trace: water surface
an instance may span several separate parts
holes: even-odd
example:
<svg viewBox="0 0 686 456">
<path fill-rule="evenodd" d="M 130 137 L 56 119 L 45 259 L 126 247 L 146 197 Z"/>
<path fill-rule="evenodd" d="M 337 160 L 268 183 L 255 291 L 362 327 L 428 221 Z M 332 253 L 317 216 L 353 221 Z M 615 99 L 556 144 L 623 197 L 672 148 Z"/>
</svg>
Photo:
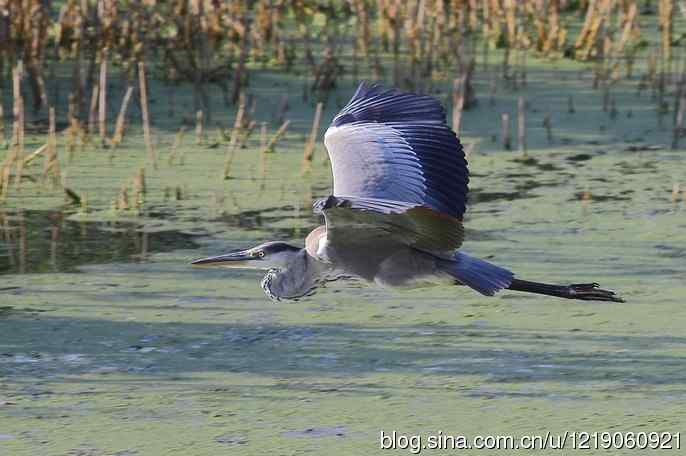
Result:
<svg viewBox="0 0 686 456">
<path fill-rule="evenodd" d="M 630 87 L 615 89 L 621 119 L 613 121 L 600 111 L 597 92 L 576 91 L 577 115 L 565 114 L 566 91 L 578 82 L 531 71 L 529 161 L 491 141 L 501 111 L 515 107 L 516 94 L 500 93 L 495 108 L 484 102 L 465 115 L 464 142 L 477 144 L 470 157 L 472 199 L 466 219 L 466 251 L 513 269 L 521 278 L 561 283 L 596 281 L 623 294 L 627 303 L 595 303 L 507 293 L 489 299 L 464 289 L 440 288 L 399 294 L 352 284 L 333 283 L 313 297 L 294 302 L 272 303 L 261 293 L 259 272 L 190 269 L 189 260 L 274 238 L 299 243 L 319 221 L 308 209 L 313 199 L 327 194 L 331 180 L 320 148 L 311 175 L 301 177 L 299 159 L 310 107 L 294 108 L 295 128 L 277 153 L 269 156 L 264 174 L 256 143 L 239 153 L 231 180 L 222 180 L 223 150 L 194 144 L 192 137 L 184 143 L 185 163 L 147 168 L 148 190 L 140 212 L 112 210 L 112 201 L 141 165 L 142 141 L 134 134 L 112 160 L 102 151 L 87 150 L 65 165 L 72 188 L 89 194 L 88 210 L 65 206 L 62 195 L 34 186 L 5 202 L 0 240 L 0 454 L 47 455 L 387 454 L 378 445 L 379 432 L 519 435 L 571 431 L 681 431 L 686 400 L 686 282 L 685 253 L 686 205 L 670 197 L 673 182 L 684 182 L 683 151 L 645 149 L 665 142 L 667 132 L 656 129 L 653 114 Z M 554 113 L 555 141 L 549 145 L 540 126 L 545 107 Z M 167 145 L 172 139 L 164 124 L 156 132 Z M 275 94 L 267 90 L 257 100 L 261 107 Z M 168 150 L 160 147 L 163 164 Z"/>
</svg>

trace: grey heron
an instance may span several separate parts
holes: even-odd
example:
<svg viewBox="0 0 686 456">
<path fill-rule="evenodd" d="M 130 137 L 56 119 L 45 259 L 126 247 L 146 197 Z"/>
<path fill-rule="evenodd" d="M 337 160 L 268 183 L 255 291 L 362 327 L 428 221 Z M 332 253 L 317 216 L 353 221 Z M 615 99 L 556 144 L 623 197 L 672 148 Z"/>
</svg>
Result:
<svg viewBox="0 0 686 456">
<path fill-rule="evenodd" d="M 623 301 L 613 291 L 601 289 L 597 283 L 557 285 L 522 280 L 509 270 L 460 251 L 464 239 L 463 220 L 466 206 L 469 180 L 467 164 L 460 141 L 446 123 L 444 109 L 435 98 L 362 83 L 349 102 L 334 118 L 324 137 L 333 175 L 333 194 L 314 203 L 313 209 L 324 216 L 324 225 L 315 228 L 306 238 L 304 249 L 277 241 L 266 242 L 251 248 L 193 261 L 192 265 L 263 269 L 267 271 L 261 286 L 271 299 L 296 299 L 313 293 L 316 288 L 328 281 L 353 277 L 382 286 L 411 288 L 439 284 L 465 285 L 488 297 L 506 289 L 580 300 Z"/>
</svg>

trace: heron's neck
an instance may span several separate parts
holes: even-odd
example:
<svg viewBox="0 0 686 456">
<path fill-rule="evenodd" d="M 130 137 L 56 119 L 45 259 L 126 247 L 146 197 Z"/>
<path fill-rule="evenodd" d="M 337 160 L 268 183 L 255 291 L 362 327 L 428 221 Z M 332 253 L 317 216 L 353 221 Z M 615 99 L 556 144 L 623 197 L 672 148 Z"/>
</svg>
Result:
<svg viewBox="0 0 686 456">
<path fill-rule="evenodd" d="M 292 299 L 304 296 L 314 290 L 323 279 L 326 272 L 326 267 L 308 255 L 306 249 L 302 249 L 296 253 L 284 268 L 269 270 L 262 282 L 262 287 L 267 295 L 273 299 Z"/>
</svg>

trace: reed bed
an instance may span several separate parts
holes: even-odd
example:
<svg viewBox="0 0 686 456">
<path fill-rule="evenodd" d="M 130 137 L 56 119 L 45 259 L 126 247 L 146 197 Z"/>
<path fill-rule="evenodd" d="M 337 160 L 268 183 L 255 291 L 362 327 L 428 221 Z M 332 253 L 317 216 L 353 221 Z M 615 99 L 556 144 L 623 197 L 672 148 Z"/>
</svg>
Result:
<svg viewBox="0 0 686 456">
<path fill-rule="evenodd" d="M 153 60 L 160 75 L 171 86 L 185 80 L 193 85 L 194 112 L 203 111 L 206 122 L 213 118 L 208 85 L 221 86 L 227 102 L 236 104 L 255 64 L 277 66 L 287 71 L 296 70 L 296 62 L 302 61 L 308 70 L 306 92 L 324 102 L 341 77 L 343 56 L 354 54 L 353 68 L 377 78 L 391 73 L 393 84 L 420 91 L 429 90 L 434 73 L 469 73 L 477 39 L 481 39 L 486 57 L 489 49 L 504 49 L 503 73 L 509 78 L 511 66 L 520 66 L 519 83 L 525 82 L 526 66 L 523 62 L 529 52 L 552 57 L 563 56 L 584 60 L 600 57 L 629 61 L 641 42 L 640 5 L 637 0 L 449 0 L 376 0 L 352 0 L 348 2 L 267 0 L 173 0 L 165 3 L 157 0 L 69 0 L 59 3 L 32 0 L 0 1 L 0 57 L 4 66 L 13 67 L 19 61 L 25 62 L 34 114 L 58 104 L 49 97 L 47 78 L 59 63 L 72 67 L 70 86 L 81 118 L 90 96 L 90 106 L 99 105 L 93 120 L 99 120 L 100 135 L 104 141 L 108 69 L 116 65 L 128 81 L 135 76 L 139 63 Z M 675 0 L 658 0 L 660 59 L 670 63 L 673 58 Z M 574 37 L 571 22 L 582 15 L 584 22 Z M 385 56 L 390 56 L 391 69 L 384 67 Z"/>
<path fill-rule="evenodd" d="M 600 91 L 600 108 L 613 120 L 619 116 L 615 85 L 632 76 L 639 53 L 649 56 L 647 70 L 641 77 L 636 96 L 649 91 L 656 110 L 658 128 L 671 133 L 671 146 L 676 149 L 686 132 L 686 60 L 675 50 L 680 44 L 675 32 L 676 1 L 657 0 L 651 12 L 644 3 L 636 0 L 354 0 L 335 2 L 320 0 L 174 0 L 166 2 L 155 0 L 67 0 L 58 3 L 34 0 L 0 1 L 0 71 L 13 85 L 0 88 L 12 101 L 11 116 L 0 101 L 0 146 L 7 141 L 8 149 L 0 166 L 0 198 L 21 190 L 25 166 L 43 157 L 43 184 L 65 187 L 59 152 L 64 148 L 69 162 L 86 147 L 109 148 L 113 160 L 135 112 L 139 112 L 147 158 L 146 163 L 153 171 L 159 166 L 155 140 L 154 99 L 165 98 L 170 119 L 180 110 L 174 89 L 183 83 L 192 88 L 192 108 L 187 107 L 165 159 L 168 166 L 184 165 L 184 134 L 195 126 L 196 146 L 213 147 L 225 143 L 223 178 L 230 179 L 237 152 L 246 147 L 254 131 L 259 131 L 260 171 L 264 178 L 268 157 L 293 125 L 289 102 L 294 94 L 283 94 L 270 105 L 271 126 L 255 116 L 256 102 L 251 93 L 251 74 L 266 69 L 293 75 L 302 87 L 302 96 L 311 109 L 302 158 L 302 175 L 310 172 L 323 115 L 341 103 L 333 95 L 345 80 L 380 79 L 407 90 L 446 96 L 453 130 L 460 135 L 465 113 L 480 103 L 475 80 L 477 72 L 487 72 L 489 105 L 495 109 L 496 93 L 514 92 L 516 101 L 509 106 L 498 106 L 501 115 L 494 125 L 506 150 L 513 150 L 513 121 L 516 112 L 517 148 L 522 157 L 527 155 L 527 104 L 521 91 L 528 87 L 528 63 L 532 56 L 559 61 L 566 59 L 587 62 L 592 69 L 593 88 Z M 48 118 L 48 137 L 39 153 L 25 157 L 25 124 Z M 117 208 L 137 207 L 128 200 L 145 194 L 126 184 L 116 199 Z M 642 18 L 654 12 L 658 40 L 651 49 Z M 543 124 L 549 144 L 553 144 L 552 121 L 556 113 L 546 112 Z M 152 95 L 149 80 L 161 81 L 168 96 Z M 569 94 L 567 114 L 577 112 L 573 96 Z M 232 121 L 217 113 L 219 99 L 222 112 L 235 112 Z M 12 117 L 11 134 L 5 133 L 5 117 Z M 454 81 L 447 94 L 440 92 L 446 81 Z M 671 125 L 667 128 L 666 114 L 671 112 Z M 220 89 L 222 98 L 211 95 Z M 67 86 L 67 97 L 59 94 Z"/>
</svg>

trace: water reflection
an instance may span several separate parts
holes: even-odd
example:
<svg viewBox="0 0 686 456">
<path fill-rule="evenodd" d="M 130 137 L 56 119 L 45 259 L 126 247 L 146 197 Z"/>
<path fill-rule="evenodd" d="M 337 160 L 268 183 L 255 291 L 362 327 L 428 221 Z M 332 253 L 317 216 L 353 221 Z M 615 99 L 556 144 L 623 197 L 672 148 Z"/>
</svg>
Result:
<svg viewBox="0 0 686 456">
<path fill-rule="evenodd" d="M 303 236 L 311 230 L 323 223 L 321 216 L 312 212 L 309 204 L 305 207 L 300 207 L 292 205 L 270 207 L 259 210 L 245 210 L 240 212 L 229 214 L 223 214 L 212 221 L 219 222 L 231 227 L 250 231 L 258 229 L 266 229 L 276 237 L 284 239 L 298 238 Z"/>
<path fill-rule="evenodd" d="M 197 244 L 192 240 L 193 236 L 175 231 L 147 232 L 141 230 L 139 224 L 119 222 L 78 222 L 69 220 L 62 211 L 0 210 L 0 274 L 60 272 L 74 272 L 79 265 L 119 262 L 131 262 L 144 260 L 150 253 L 195 248 Z"/>
</svg>

